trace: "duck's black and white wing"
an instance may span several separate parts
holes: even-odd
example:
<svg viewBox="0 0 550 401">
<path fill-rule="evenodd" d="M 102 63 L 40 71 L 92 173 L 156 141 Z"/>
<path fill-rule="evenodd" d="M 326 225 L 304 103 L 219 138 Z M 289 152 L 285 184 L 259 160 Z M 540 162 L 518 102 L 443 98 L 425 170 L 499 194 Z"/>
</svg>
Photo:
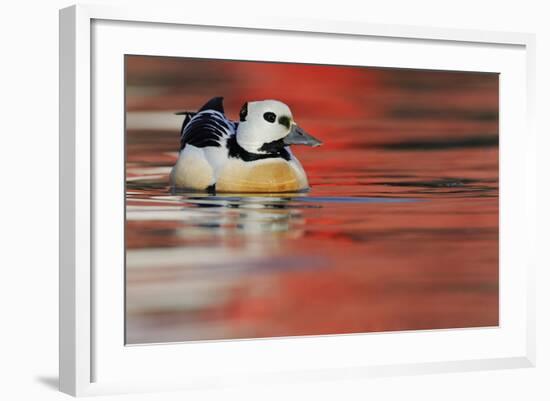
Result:
<svg viewBox="0 0 550 401">
<path fill-rule="evenodd" d="M 223 97 L 216 97 L 209 100 L 197 113 L 187 112 L 183 112 L 179 114 L 186 114 L 181 130 L 180 139 L 180 150 L 184 149 L 186 145 L 191 145 L 198 148 L 217 147 L 224 147 L 228 138 L 235 134 L 236 130 L 236 124 L 227 118 L 224 113 L 223 102 Z"/>
</svg>

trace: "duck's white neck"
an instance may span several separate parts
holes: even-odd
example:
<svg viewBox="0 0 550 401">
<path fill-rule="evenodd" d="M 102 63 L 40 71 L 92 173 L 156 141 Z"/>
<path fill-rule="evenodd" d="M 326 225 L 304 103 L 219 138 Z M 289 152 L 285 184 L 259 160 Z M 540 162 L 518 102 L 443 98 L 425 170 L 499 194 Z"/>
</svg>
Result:
<svg viewBox="0 0 550 401">
<path fill-rule="evenodd" d="M 253 153 L 261 153 L 259 154 L 268 153 L 263 150 L 259 149 L 266 143 L 265 138 L 259 138 L 257 134 L 258 130 L 251 124 L 246 122 L 243 122 L 239 124 L 236 135 L 236 139 L 238 144 L 244 149 L 248 152 Z"/>
</svg>

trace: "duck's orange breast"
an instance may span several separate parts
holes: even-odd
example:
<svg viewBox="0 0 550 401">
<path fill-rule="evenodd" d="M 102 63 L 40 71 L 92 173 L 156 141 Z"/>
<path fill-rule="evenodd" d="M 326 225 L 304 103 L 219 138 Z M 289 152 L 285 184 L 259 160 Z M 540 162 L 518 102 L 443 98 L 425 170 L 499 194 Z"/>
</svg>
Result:
<svg viewBox="0 0 550 401">
<path fill-rule="evenodd" d="M 230 163 L 221 170 L 216 181 L 216 191 L 223 192 L 256 192 L 260 193 L 283 192 L 290 192 L 303 190 L 308 188 L 307 179 L 303 173 L 304 170 L 298 169 L 286 161 L 277 159 L 278 160 L 265 160 L 249 163 L 237 160 Z"/>
</svg>

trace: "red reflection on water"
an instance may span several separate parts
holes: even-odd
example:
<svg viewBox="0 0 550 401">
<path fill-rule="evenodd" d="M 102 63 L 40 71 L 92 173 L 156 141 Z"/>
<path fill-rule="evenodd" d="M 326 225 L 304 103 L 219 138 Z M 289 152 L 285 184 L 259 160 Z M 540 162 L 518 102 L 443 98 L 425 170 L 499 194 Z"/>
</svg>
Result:
<svg viewBox="0 0 550 401">
<path fill-rule="evenodd" d="M 300 125 L 325 142 L 321 148 L 295 148 L 313 186 L 306 198 L 210 200 L 188 194 L 171 194 L 166 185 L 168 172 L 176 157 L 179 126 L 169 130 L 132 128 L 127 131 L 127 341 L 131 343 L 442 328 L 491 326 L 498 325 L 498 75 L 486 74 L 177 59 L 133 56 L 127 58 L 127 112 L 132 113 L 198 109 L 209 97 L 224 95 L 227 114 L 235 119 L 243 102 L 273 97 L 288 103 Z M 412 201 L 392 203 L 389 199 Z"/>
</svg>

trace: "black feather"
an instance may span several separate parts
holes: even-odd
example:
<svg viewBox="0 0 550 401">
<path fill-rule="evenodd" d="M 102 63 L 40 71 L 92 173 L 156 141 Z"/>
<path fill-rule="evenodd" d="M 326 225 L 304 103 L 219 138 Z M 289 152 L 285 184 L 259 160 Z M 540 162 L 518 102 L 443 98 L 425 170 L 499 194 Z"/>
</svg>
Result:
<svg viewBox="0 0 550 401">
<path fill-rule="evenodd" d="M 186 127 L 190 121 L 192 117 L 188 114 L 186 114 L 186 116 L 182 124 L 182 126 L 180 132 L 180 138 L 183 138 L 184 131 Z"/>
<path fill-rule="evenodd" d="M 223 139 L 228 137 L 234 134 L 236 129 L 235 124 L 219 113 L 210 109 L 200 111 L 191 118 L 188 113 L 182 125 L 180 140 L 180 151 L 188 144 L 201 148 L 208 147 L 219 147 L 223 144 Z"/>
<path fill-rule="evenodd" d="M 241 108 L 239 115 L 239 118 L 241 122 L 246 121 L 246 119 L 248 112 L 248 103 L 244 103 L 242 107 Z"/>
<path fill-rule="evenodd" d="M 211 99 L 207 102 L 207 103 L 203 105 L 199 111 L 199 114 L 201 111 L 212 110 L 217 111 L 223 114 L 224 114 L 223 99 L 223 97 L 215 97 Z"/>
</svg>

